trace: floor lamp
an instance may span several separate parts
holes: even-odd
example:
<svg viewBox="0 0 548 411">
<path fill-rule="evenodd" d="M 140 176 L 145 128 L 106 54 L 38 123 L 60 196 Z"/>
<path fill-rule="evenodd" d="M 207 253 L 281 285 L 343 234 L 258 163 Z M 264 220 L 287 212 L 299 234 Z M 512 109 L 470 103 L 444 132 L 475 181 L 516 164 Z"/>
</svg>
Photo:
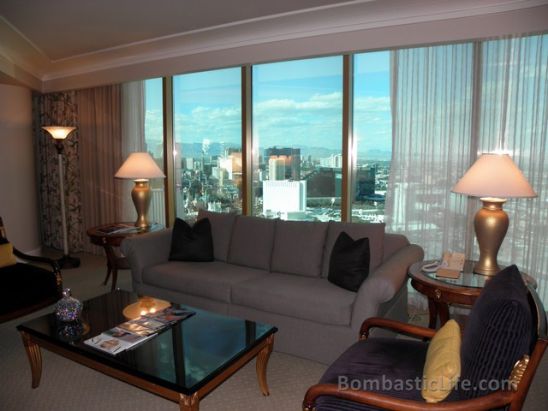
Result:
<svg viewBox="0 0 548 411">
<path fill-rule="evenodd" d="M 54 140 L 58 155 L 59 179 L 59 186 L 63 240 L 63 256 L 57 260 L 58 263 L 61 268 L 77 268 L 80 264 L 80 259 L 69 255 L 67 228 L 65 202 L 64 178 L 63 155 L 63 142 L 67 137 L 69 133 L 76 129 L 76 127 L 50 126 L 41 127 L 52 136 Z"/>
</svg>

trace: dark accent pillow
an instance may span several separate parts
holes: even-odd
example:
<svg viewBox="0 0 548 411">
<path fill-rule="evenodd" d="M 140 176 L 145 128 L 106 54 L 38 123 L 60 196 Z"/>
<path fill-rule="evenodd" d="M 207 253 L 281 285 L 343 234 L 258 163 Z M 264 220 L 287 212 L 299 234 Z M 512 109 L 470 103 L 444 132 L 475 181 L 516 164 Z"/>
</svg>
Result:
<svg viewBox="0 0 548 411">
<path fill-rule="evenodd" d="M 474 305 L 468 319 L 464 330 L 461 348 L 461 381 L 467 380 L 472 388 L 464 389 L 464 384 L 459 384 L 458 396 L 462 399 L 472 399 L 496 390 L 485 385 L 481 381 L 500 382 L 508 378 L 515 362 L 525 354 L 529 352 L 532 339 L 535 330 L 533 326 L 533 317 L 528 299 L 528 290 L 516 265 L 511 265 L 498 273 L 488 281 Z"/>
<path fill-rule="evenodd" d="M 333 247 L 330 258 L 328 280 L 332 283 L 347 290 L 356 292 L 369 273 L 370 254 L 369 241 L 368 237 L 354 240 L 343 230 L 339 235 Z"/>
<path fill-rule="evenodd" d="M 209 262 L 214 260 L 213 245 L 211 230 L 211 225 L 209 219 L 205 218 L 197 221 L 192 228 L 188 223 L 181 219 L 177 218 L 173 227 L 169 260 L 204 262 Z"/>
</svg>

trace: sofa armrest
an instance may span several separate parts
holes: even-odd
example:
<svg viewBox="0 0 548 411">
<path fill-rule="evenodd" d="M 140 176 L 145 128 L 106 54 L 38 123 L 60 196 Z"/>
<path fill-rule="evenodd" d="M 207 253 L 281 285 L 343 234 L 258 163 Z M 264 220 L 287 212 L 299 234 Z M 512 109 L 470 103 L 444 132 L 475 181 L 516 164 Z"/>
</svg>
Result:
<svg viewBox="0 0 548 411">
<path fill-rule="evenodd" d="M 143 270 L 147 267 L 162 263 L 168 261 L 169 257 L 171 242 L 171 228 L 166 230 L 158 231 L 130 237 L 123 240 L 120 247 L 121 252 L 125 255 L 128 260 L 131 270 L 133 282 L 142 283 L 142 276 Z"/>
<path fill-rule="evenodd" d="M 379 305 L 393 298 L 400 288 L 406 284 L 407 276 L 409 267 L 414 263 L 423 259 L 424 255 L 423 249 L 417 245 L 411 244 L 404 247 L 395 253 L 372 273 L 368 277 L 362 284 L 358 292 L 354 302 L 351 323 L 351 327 L 358 332 L 363 321 L 370 317 L 378 316 Z"/>
</svg>

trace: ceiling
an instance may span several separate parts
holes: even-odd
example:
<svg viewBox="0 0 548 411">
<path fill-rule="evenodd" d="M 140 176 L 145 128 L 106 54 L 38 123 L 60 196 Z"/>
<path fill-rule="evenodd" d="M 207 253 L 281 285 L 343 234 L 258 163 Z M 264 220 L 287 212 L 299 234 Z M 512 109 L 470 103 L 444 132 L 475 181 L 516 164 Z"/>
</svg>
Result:
<svg viewBox="0 0 548 411">
<path fill-rule="evenodd" d="M 309 10 L 365 1 L 332 0 L 140 0 L 96 0 L 90 1 L 72 0 L 3 0 L 0 3 L 0 15 L 41 52 L 53 61 L 162 37 L 212 28 L 291 13 L 300 13 Z"/>
<path fill-rule="evenodd" d="M 89 87 L 208 69 L 330 54 L 416 45 L 548 30 L 548 0 L 245 0 L 0 0 L 0 83 L 20 85 L 43 92 Z"/>
</svg>

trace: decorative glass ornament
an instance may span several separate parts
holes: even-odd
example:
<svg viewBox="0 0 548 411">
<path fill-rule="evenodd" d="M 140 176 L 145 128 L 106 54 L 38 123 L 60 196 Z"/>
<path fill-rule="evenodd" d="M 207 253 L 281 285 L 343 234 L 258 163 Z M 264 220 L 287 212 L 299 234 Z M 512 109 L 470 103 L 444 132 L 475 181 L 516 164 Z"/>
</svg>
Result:
<svg viewBox="0 0 548 411">
<path fill-rule="evenodd" d="M 82 303 L 76 299 L 71 296 L 71 290 L 67 288 L 63 290 L 63 298 L 56 303 L 55 312 L 56 317 L 61 321 L 70 322 L 78 320 L 82 309 Z"/>
</svg>

